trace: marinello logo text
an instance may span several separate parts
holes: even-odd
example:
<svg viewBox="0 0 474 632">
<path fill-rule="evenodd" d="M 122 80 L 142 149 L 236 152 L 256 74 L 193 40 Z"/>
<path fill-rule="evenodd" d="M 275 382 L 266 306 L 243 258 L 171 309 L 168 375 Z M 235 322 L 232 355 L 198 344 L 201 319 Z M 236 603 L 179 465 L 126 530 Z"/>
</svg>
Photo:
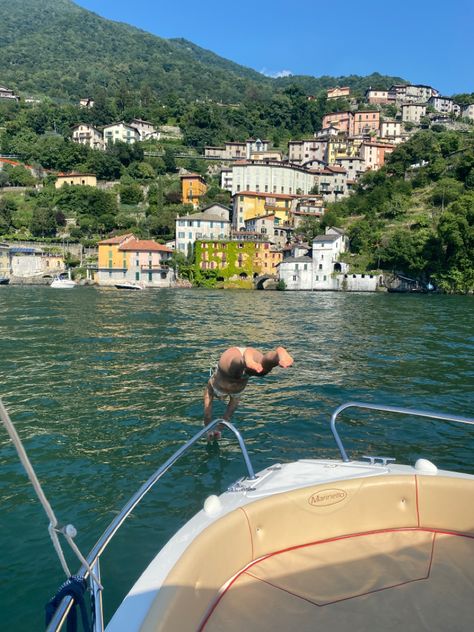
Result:
<svg viewBox="0 0 474 632">
<path fill-rule="evenodd" d="M 309 497 L 308 501 L 310 505 L 315 506 L 321 507 L 333 505 L 343 501 L 347 497 L 347 493 L 343 490 L 339 489 L 329 489 L 325 490 L 322 490 L 316 493 Z"/>
</svg>

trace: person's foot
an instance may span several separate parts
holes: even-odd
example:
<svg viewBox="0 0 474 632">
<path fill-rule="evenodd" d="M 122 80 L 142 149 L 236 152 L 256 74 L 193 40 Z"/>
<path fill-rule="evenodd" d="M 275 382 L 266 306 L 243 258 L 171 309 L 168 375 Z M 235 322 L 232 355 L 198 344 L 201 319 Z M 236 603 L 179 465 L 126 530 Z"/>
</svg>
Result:
<svg viewBox="0 0 474 632">
<path fill-rule="evenodd" d="M 222 435 L 220 431 L 218 430 L 212 430 L 207 433 L 207 439 L 208 443 L 211 443 L 220 440 Z"/>
<path fill-rule="evenodd" d="M 279 359 L 279 363 L 278 363 L 280 367 L 286 368 L 290 367 L 293 363 L 293 359 L 283 347 L 279 347 L 277 350 Z"/>
<path fill-rule="evenodd" d="M 246 350 L 245 354 L 244 355 L 245 366 L 247 370 L 251 370 L 256 372 L 257 373 L 261 373 L 264 369 L 263 370 L 263 365 L 260 363 L 255 361 L 253 357 L 253 352 L 250 350 Z"/>
</svg>

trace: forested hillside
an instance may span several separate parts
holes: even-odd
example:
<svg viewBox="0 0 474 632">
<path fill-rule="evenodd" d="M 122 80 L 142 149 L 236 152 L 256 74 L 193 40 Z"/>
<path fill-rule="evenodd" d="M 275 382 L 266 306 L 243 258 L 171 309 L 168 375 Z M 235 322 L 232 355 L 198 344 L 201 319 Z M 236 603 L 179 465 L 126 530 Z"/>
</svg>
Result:
<svg viewBox="0 0 474 632">
<path fill-rule="evenodd" d="M 262 98 L 289 85 L 288 80 L 275 80 L 223 58 L 182 39 L 166 40 L 128 25 L 107 20 L 74 4 L 71 0 L 0 0 L 0 40 L 3 44 L 0 59 L 0 84 L 14 89 L 22 96 L 47 96 L 66 101 L 86 96 L 97 96 L 98 91 L 105 90 L 110 98 L 132 91 L 140 101 L 146 102 L 153 98 L 163 99 L 172 95 L 186 100 L 209 99 L 220 102 L 239 103 L 245 99 Z M 353 77 L 329 78 L 296 77 L 294 82 L 309 95 L 337 82 L 350 85 L 355 89 L 364 89 L 368 84 L 387 85 L 399 79 L 374 75 L 373 78 Z"/>
</svg>

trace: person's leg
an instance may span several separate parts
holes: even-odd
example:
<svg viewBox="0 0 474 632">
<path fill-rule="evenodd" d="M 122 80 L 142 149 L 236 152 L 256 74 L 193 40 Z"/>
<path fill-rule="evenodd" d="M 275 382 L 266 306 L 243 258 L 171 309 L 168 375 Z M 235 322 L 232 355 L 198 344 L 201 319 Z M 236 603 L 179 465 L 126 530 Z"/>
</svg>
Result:
<svg viewBox="0 0 474 632">
<path fill-rule="evenodd" d="M 244 357 L 245 363 L 247 368 L 256 372 L 257 374 L 264 375 L 268 373 L 277 366 L 280 366 L 286 368 L 293 364 L 293 360 L 284 347 L 278 347 L 273 351 L 268 352 L 264 354 L 253 348 L 249 347 L 245 350 Z"/>
<path fill-rule="evenodd" d="M 212 421 L 212 417 L 213 403 L 214 393 L 211 385 L 208 381 L 204 393 L 204 425 L 208 425 Z"/>
<path fill-rule="evenodd" d="M 223 420 L 230 421 L 231 418 L 237 407 L 239 403 L 239 398 L 233 397 L 231 395 L 226 409 L 223 416 Z"/>
</svg>

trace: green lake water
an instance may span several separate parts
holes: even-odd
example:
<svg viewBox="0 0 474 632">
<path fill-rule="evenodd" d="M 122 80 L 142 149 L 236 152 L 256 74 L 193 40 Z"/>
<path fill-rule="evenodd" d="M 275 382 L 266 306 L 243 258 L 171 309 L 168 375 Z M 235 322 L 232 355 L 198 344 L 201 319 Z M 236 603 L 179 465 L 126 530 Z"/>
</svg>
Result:
<svg viewBox="0 0 474 632">
<path fill-rule="evenodd" d="M 348 399 L 423 408 L 474 417 L 474 298 L 461 296 L 177 290 L 133 292 L 81 287 L 69 291 L 30 287 L 0 287 L 0 392 L 59 520 L 77 526 L 79 547 L 86 553 L 119 509 L 150 474 L 201 426 L 202 395 L 211 365 L 227 347 L 251 345 L 267 350 L 284 344 L 296 360 L 291 370 L 276 369 L 264 379 L 252 378 L 233 420 L 242 432 L 256 471 L 281 460 L 339 456 L 327 425 L 333 409 Z M 207 495 L 220 492 L 245 472 L 237 444 L 225 436 L 219 449 L 208 449 L 204 441 L 170 471 L 127 521 L 102 559 L 105 611 L 109 617 L 137 576 L 175 529 L 195 513 Z M 0 564 L 2 629 L 19 632 L 43 630 L 43 607 L 64 578 L 47 533 L 47 521 L 2 426 L 0 430 Z M 341 424 L 341 434 L 350 455 L 383 454 L 411 464 L 421 455 L 443 467 L 474 473 L 474 429 L 433 421 L 349 411 L 342 417 L 350 423 Z M 79 566 L 68 553 L 72 569 Z M 219 401 L 216 414 L 224 409 Z"/>
</svg>

